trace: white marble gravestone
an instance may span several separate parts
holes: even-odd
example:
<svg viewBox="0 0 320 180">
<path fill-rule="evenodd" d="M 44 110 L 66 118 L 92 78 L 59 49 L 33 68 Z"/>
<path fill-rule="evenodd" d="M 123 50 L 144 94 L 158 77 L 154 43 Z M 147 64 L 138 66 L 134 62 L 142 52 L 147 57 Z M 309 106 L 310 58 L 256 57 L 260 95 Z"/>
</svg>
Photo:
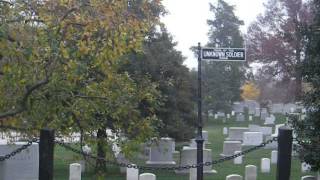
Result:
<svg viewBox="0 0 320 180">
<path fill-rule="evenodd" d="M 232 111 L 231 114 L 231 116 L 235 116 L 235 111 Z"/>
<path fill-rule="evenodd" d="M 81 165 L 77 163 L 72 163 L 74 164 L 70 164 L 69 167 L 69 180 L 81 180 Z"/>
<path fill-rule="evenodd" d="M 318 179 L 314 176 L 309 175 L 301 177 L 301 180 L 316 180 Z"/>
<path fill-rule="evenodd" d="M 226 180 L 243 180 L 243 177 L 241 175 L 235 174 L 230 174 L 232 175 L 228 175 L 226 178 Z"/>
<path fill-rule="evenodd" d="M 0 163 L 0 167 L 1 171 L 0 178 L 2 180 L 38 180 L 39 162 L 39 147 L 38 143 L 33 143 L 31 146 L 17 154 L 13 157 L 9 159 L 4 162 Z M 27 142 L 16 142 L 13 144 L 1 144 L 0 147 L 0 156 L 5 155 L 22 146 L 23 145 L 27 144 Z"/>
<path fill-rule="evenodd" d="M 253 116 L 251 115 L 249 115 L 249 120 L 248 118 L 249 121 L 253 121 Z"/>
<path fill-rule="evenodd" d="M 263 141 L 263 133 L 261 132 L 244 132 L 243 135 L 243 144 L 241 145 L 246 146 L 255 146 L 260 145 Z"/>
<path fill-rule="evenodd" d="M 139 179 L 140 180 L 156 180 L 156 178 L 155 174 L 149 173 L 142 173 L 144 174 L 140 174 Z"/>
<path fill-rule="evenodd" d="M 243 133 L 249 131 L 249 128 L 245 127 L 230 127 L 229 130 L 228 134 L 230 135 L 226 138 L 226 140 L 231 141 L 238 141 L 243 139 Z"/>
<path fill-rule="evenodd" d="M 139 170 L 135 168 L 126 168 L 126 180 L 139 180 Z M 135 164 L 131 164 L 134 166 L 135 166 Z"/>
<path fill-rule="evenodd" d="M 257 180 L 257 167 L 253 165 L 249 165 L 245 166 L 245 180 Z"/>
<path fill-rule="evenodd" d="M 228 135 L 228 129 L 229 128 L 225 127 L 223 129 L 223 135 Z"/>
<path fill-rule="evenodd" d="M 265 120 L 269 115 L 266 108 L 262 108 L 261 111 L 260 116 L 261 120 Z"/>
<path fill-rule="evenodd" d="M 231 117 L 230 113 L 229 115 L 228 113 L 226 117 L 228 118 L 226 119 L 228 119 L 232 118 Z"/>
<path fill-rule="evenodd" d="M 270 171 L 270 159 L 268 158 L 262 158 L 261 161 L 261 172 L 264 173 L 269 173 Z"/>
<path fill-rule="evenodd" d="M 197 168 L 190 168 L 189 171 L 189 180 L 197 180 Z"/>
<path fill-rule="evenodd" d="M 224 157 L 225 156 L 229 156 L 233 155 L 235 151 L 241 151 L 242 149 L 241 145 L 241 141 L 224 141 L 223 147 L 223 151 L 220 155 Z"/>
<path fill-rule="evenodd" d="M 177 164 L 173 161 L 173 144 L 172 146 L 173 140 L 170 138 L 162 138 L 157 142 L 152 144 L 150 148 L 149 159 L 146 163 L 148 165 L 173 165 Z"/>
<path fill-rule="evenodd" d="M 234 159 L 234 164 L 239 164 L 237 165 L 242 164 L 243 160 L 242 161 L 243 157 L 244 156 L 239 156 Z M 235 151 L 234 154 L 242 153 L 241 152 L 241 151 Z"/>
<path fill-rule="evenodd" d="M 255 111 L 254 117 L 255 116 L 256 117 L 260 117 L 260 108 L 256 108 Z"/>
<path fill-rule="evenodd" d="M 208 137 L 209 139 L 209 136 L 208 131 L 202 131 L 202 136 L 204 140 L 204 144 L 210 144 L 209 141 Z"/>
<path fill-rule="evenodd" d="M 274 150 L 272 151 L 271 152 L 271 164 L 277 164 L 278 156 L 278 151 Z"/>
<path fill-rule="evenodd" d="M 195 148 L 189 148 L 187 149 L 182 149 L 182 151 L 180 153 L 180 162 L 179 166 L 183 166 L 195 164 L 197 163 L 197 149 Z M 203 152 L 203 162 L 212 162 L 212 153 L 211 149 L 204 149 Z M 216 173 L 216 171 L 212 169 L 212 166 L 204 166 L 203 168 L 203 172 L 206 173 Z M 189 173 L 189 170 L 185 170 L 174 171 L 177 173 Z"/>
<path fill-rule="evenodd" d="M 264 124 L 267 125 L 273 125 L 275 122 L 275 117 L 272 113 L 270 116 L 265 118 L 265 120 Z"/>
<path fill-rule="evenodd" d="M 245 120 L 245 116 L 241 113 L 240 113 L 236 115 L 236 121 L 239 122 L 244 122 Z"/>
</svg>

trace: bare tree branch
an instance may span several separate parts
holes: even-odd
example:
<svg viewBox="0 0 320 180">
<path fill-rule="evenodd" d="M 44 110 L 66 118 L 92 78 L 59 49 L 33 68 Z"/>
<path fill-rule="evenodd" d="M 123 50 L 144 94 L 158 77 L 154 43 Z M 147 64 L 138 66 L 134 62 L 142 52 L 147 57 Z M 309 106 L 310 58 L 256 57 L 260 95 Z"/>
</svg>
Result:
<svg viewBox="0 0 320 180">
<path fill-rule="evenodd" d="M 11 6 L 15 5 L 14 4 L 8 1 L 0 0 L 0 3 L 7 4 L 9 4 Z"/>
</svg>

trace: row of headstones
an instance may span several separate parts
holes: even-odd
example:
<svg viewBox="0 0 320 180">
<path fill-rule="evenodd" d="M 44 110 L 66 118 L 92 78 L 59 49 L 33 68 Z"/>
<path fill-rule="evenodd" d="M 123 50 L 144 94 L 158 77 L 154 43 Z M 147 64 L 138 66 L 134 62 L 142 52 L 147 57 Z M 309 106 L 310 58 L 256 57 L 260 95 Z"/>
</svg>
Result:
<svg viewBox="0 0 320 180">
<path fill-rule="evenodd" d="M 156 175 L 151 173 L 144 173 L 139 175 L 139 170 L 134 168 L 127 168 L 126 179 L 129 180 L 156 180 Z M 71 164 L 70 163 L 69 170 L 69 180 L 81 180 L 81 168 L 82 170 L 81 164 L 75 163 Z"/>
</svg>

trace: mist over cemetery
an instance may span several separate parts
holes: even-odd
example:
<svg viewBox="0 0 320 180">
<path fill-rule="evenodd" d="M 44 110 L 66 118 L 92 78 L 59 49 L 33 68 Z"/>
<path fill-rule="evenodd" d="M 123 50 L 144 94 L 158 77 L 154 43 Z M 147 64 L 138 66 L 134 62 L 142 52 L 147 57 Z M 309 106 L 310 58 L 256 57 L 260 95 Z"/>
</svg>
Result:
<svg viewBox="0 0 320 180">
<path fill-rule="evenodd" d="M 122 180 L 270 180 L 301 180 L 320 179 L 320 130 L 320 2 L 315 0 L 267 0 L 264 6 L 264 10 L 248 28 L 246 34 L 240 31 L 243 21 L 234 14 L 236 8 L 223 0 L 212 0 L 205 9 L 212 17 L 206 21 L 209 28 L 207 44 L 195 43 L 192 49 L 199 68 L 190 70 L 184 63 L 185 57 L 176 48 L 177 44 L 161 19 L 167 12 L 162 0 L 135 1 L 129 0 L 117 1 L 91 0 L 47 1 L 0 0 L 0 180 L 68 180 L 93 179 Z"/>
</svg>

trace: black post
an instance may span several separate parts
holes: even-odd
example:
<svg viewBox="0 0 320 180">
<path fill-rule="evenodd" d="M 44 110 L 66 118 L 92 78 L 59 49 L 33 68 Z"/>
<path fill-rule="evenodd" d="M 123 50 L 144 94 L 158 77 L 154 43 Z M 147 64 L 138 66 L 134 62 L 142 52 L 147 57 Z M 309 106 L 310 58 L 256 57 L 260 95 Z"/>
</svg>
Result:
<svg viewBox="0 0 320 180">
<path fill-rule="evenodd" d="M 277 171 L 277 180 L 289 180 L 290 178 L 291 165 L 292 147 L 292 139 L 293 141 L 292 134 L 292 129 L 284 126 L 279 128 L 278 143 L 278 152 Z"/>
<path fill-rule="evenodd" d="M 198 45 L 198 130 L 196 139 L 197 147 L 197 164 L 203 164 L 203 143 L 204 141 L 202 135 L 202 100 L 201 79 L 201 46 L 199 42 Z M 203 180 L 203 166 L 197 166 L 197 180 Z"/>
<path fill-rule="evenodd" d="M 45 128 L 40 131 L 40 135 L 39 152 L 39 180 L 53 180 L 53 163 L 54 143 L 54 130 Z"/>
</svg>

